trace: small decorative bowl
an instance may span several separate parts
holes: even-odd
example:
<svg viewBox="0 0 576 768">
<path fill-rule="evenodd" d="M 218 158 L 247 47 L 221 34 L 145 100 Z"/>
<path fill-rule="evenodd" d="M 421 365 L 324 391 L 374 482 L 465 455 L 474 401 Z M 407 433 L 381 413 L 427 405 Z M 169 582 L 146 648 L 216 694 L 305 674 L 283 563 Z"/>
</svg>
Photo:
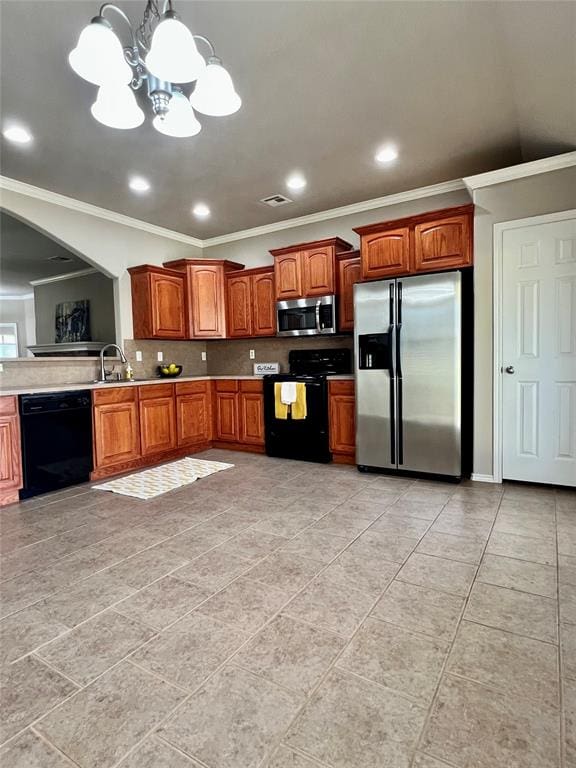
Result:
<svg viewBox="0 0 576 768">
<path fill-rule="evenodd" d="M 162 369 L 168 366 L 157 366 L 158 373 L 161 378 L 176 378 L 182 373 L 183 367 L 180 365 L 176 366 L 176 370 L 172 372 L 166 372 Z"/>
</svg>

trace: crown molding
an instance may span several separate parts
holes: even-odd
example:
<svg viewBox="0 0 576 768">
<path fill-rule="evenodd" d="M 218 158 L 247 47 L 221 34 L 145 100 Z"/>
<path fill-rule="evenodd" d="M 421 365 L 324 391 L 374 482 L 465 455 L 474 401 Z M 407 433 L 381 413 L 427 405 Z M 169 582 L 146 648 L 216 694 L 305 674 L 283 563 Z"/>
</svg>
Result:
<svg viewBox="0 0 576 768">
<path fill-rule="evenodd" d="M 41 188 L 7 177 L 0 175 L 0 189 L 23 195 L 75 211 L 145 232 L 150 234 L 169 239 L 199 248 L 203 248 L 203 241 L 197 238 L 165 228 L 134 218 Z"/>
<path fill-rule="evenodd" d="M 65 273 L 29 281 L 31 286 L 39 286 L 76 278 L 96 274 L 102 274 L 100 271 L 94 268 L 88 268 L 69 273 Z"/>
<path fill-rule="evenodd" d="M 464 183 L 470 192 L 482 188 L 535 175 L 568 168 L 576 165 L 576 151 L 575 151 L 516 165 L 463 178 Z"/>
<path fill-rule="evenodd" d="M 459 179 L 368 200 L 274 223 L 210 238 L 203 241 L 203 248 L 219 245 L 306 225 L 355 214 L 401 203 L 465 189 L 463 181 Z"/>
</svg>

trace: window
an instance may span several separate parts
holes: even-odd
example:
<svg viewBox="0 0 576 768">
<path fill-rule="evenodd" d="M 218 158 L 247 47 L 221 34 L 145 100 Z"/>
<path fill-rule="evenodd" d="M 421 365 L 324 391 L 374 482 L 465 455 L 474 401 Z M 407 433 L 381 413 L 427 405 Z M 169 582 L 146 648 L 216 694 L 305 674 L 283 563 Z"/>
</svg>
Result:
<svg viewBox="0 0 576 768">
<path fill-rule="evenodd" d="M 18 346 L 17 323 L 0 323 L 0 358 L 18 358 Z"/>
</svg>

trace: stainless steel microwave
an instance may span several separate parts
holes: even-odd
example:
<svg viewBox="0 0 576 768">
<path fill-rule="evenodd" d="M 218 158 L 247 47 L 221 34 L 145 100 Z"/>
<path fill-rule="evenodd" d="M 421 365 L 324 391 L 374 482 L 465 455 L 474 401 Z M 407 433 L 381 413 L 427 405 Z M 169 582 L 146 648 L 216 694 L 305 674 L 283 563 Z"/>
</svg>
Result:
<svg viewBox="0 0 576 768">
<path fill-rule="evenodd" d="M 277 336 L 327 335 L 337 333 L 336 320 L 336 299 L 334 295 L 320 297 L 306 298 L 277 302 Z"/>
</svg>

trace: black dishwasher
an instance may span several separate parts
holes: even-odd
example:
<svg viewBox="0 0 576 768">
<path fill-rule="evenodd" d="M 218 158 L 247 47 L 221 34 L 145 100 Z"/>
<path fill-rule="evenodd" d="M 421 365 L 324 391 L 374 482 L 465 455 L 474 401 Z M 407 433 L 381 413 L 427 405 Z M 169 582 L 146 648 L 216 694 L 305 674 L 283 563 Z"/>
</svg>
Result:
<svg viewBox="0 0 576 768">
<path fill-rule="evenodd" d="M 23 487 L 19 494 L 22 499 L 88 481 L 92 466 L 92 430 L 91 395 L 89 390 L 28 395 L 20 395 L 19 400 L 23 471 Z"/>
</svg>

